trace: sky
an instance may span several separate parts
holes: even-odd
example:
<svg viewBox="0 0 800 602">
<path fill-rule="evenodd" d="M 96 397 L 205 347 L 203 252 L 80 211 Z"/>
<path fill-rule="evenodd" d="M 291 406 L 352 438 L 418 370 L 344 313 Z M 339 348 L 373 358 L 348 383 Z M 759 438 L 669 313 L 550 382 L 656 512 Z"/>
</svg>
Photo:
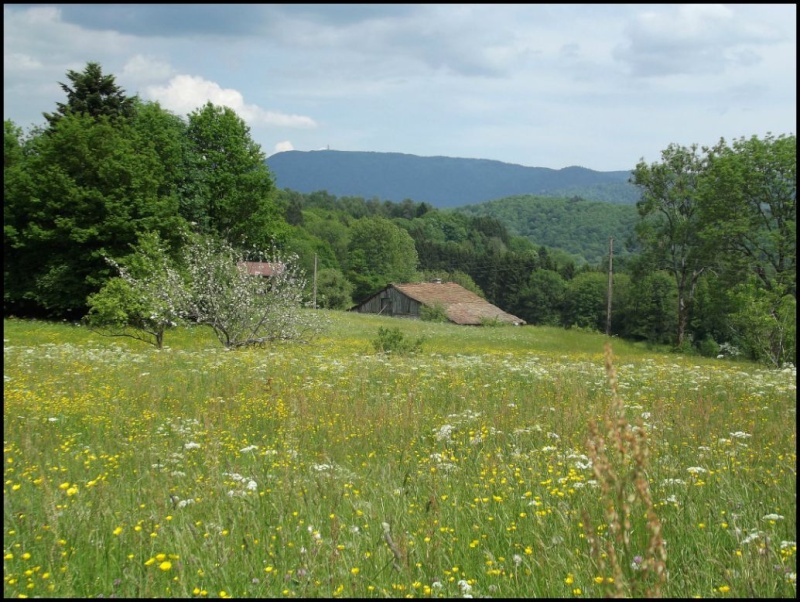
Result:
<svg viewBox="0 0 800 602">
<path fill-rule="evenodd" d="M 251 136 L 267 156 L 287 150 L 369 151 L 495 160 L 519 165 L 557 169 L 580 166 L 599 171 L 631 170 L 642 160 L 654 164 L 670 144 L 708 146 L 742 137 L 796 134 L 796 4 L 606 4 L 600 5 L 504 4 L 186 4 L 4 4 L 4 117 L 25 129 L 46 123 L 42 115 L 67 98 L 59 83 L 68 83 L 67 71 L 83 72 L 88 62 L 96 62 L 130 95 L 136 94 L 184 117 L 208 102 L 231 107 L 249 125 Z"/>
</svg>

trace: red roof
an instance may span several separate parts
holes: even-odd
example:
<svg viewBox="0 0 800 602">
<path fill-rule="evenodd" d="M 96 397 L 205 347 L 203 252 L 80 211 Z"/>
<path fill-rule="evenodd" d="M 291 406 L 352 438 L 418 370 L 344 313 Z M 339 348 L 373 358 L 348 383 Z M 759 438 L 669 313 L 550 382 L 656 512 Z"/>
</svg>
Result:
<svg viewBox="0 0 800 602">
<path fill-rule="evenodd" d="M 284 267 L 283 263 L 257 262 L 240 262 L 236 265 L 240 267 L 244 266 L 250 275 L 255 275 L 269 277 L 279 273 L 283 271 Z"/>
</svg>

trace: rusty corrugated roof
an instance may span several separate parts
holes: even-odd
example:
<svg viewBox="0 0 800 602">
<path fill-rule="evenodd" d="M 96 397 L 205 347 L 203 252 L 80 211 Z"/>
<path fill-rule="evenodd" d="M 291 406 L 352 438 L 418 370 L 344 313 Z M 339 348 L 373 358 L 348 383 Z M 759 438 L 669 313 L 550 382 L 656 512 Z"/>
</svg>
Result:
<svg viewBox="0 0 800 602">
<path fill-rule="evenodd" d="M 407 296 L 427 306 L 442 305 L 451 321 L 463 325 L 479 325 L 485 320 L 496 320 L 502 322 L 517 324 L 525 324 L 524 320 L 501 310 L 476 294 L 455 283 L 426 282 L 422 283 L 392 284 L 392 286 Z"/>
</svg>

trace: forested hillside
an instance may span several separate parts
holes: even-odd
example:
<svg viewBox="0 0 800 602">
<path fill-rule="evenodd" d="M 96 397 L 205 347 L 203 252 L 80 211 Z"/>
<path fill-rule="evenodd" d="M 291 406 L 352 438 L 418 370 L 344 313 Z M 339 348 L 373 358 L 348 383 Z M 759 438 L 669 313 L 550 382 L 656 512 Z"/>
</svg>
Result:
<svg viewBox="0 0 800 602">
<path fill-rule="evenodd" d="M 632 173 L 625 171 L 600 172 L 577 166 L 567 167 L 559 170 L 510 164 L 492 160 L 443 157 L 425 157 L 396 153 L 339 151 L 287 151 L 270 156 L 266 162 L 275 177 L 277 186 L 305 193 L 323 190 L 338 196 L 352 196 L 399 202 L 408 199 L 444 208 L 480 203 L 514 195 L 529 194 L 547 196 L 578 196 L 590 200 L 632 205 L 639 199 L 639 192 L 628 181 Z"/>
<path fill-rule="evenodd" d="M 629 247 L 634 244 L 635 230 L 638 215 L 635 206 L 586 201 L 578 197 L 558 198 L 529 195 L 521 195 L 458 208 L 453 210 L 471 216 L 487 216 L 497 219 L 506 226 L 511 234 L 524 237 L 535 244 L 563 250 L 592 265 L 600 264 L 608 258 L 609 239 L 614 238 L 614 253 L 621 258 L 630 254 Z"/>
</svg>

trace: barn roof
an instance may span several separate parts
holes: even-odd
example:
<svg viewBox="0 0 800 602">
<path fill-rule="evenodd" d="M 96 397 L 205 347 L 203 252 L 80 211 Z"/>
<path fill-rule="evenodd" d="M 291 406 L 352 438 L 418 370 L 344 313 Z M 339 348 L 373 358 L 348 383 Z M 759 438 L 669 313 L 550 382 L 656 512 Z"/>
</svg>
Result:
<svg viewBox="0 0 800 602">
<path fill-rule="evenodd" d="M 251 262 L 240 262 L 236 265 L 240 267 L 245 267 L 250 275 L 255 275 L 269 277 L 282 272 L 285 266 L 281 263 L 261 262 Z"/>
<path fill-rule="evenodd" d="M 428 282 L 422 283 L 394 284 L 390 285 L 407 296 L 427 306 L 432 306 L 440 304 L 444 307 L 448 317 L 452 322 L 463 325 L 479 325 L 485 320 L 494 320 L 516 324 L 525 324 L 524 320 L 501 310 L 476 294 L 455 283 Z"/>
</svg>

